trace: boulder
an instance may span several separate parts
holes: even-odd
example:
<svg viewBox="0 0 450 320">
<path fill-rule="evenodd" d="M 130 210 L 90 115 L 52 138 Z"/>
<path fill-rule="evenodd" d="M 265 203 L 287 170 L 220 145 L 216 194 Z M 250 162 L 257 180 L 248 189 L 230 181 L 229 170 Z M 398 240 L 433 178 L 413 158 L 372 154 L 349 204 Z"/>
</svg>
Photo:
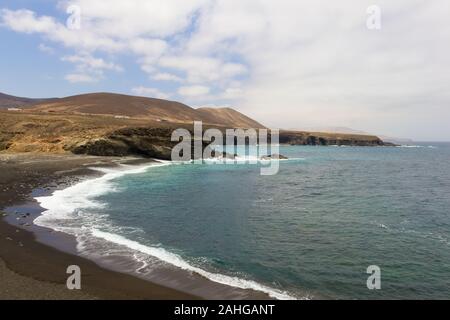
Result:
<svg viewBox="0 0 450 320">
<path fill-rule="evenodd" d="M 278 154 L 273 154 L 271 155 L 263 156 L 262 155 L 261 160 L 273 160 L 271 159 L 283 160 L 288 159 L 288 157 Z"/>
</svg>

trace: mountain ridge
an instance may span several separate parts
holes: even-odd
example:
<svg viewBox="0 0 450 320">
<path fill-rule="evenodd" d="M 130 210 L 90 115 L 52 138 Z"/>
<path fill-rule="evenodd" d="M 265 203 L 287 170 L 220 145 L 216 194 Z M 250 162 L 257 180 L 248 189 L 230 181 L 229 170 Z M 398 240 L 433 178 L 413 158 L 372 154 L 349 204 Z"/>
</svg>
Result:
<svg viewBox="0 0 450 320">
<path fill-rule="evenodd" d="M 57 98 L 33 98 L 19 97 L 2 93 L 0 91 L 0 110 L 2 109 L 13 108 L 27 108 L 41 102 L 54 100 Z"/>
<path fill-rule="evenodd" d="M 113 93 L 100 92 L 71 96 L 38 103 L 30 107 L 28 111 L 59 113 L 88 114 L 108 115 L 122 117 L 147 118 L 158 121 L 171 122 L 181 122 L 202 121 L 209 124 L 224 126 L 248 128 L 246 127 L 264 128 L 263 125 L 243 114 L 231 108 L 220 108 L 212 110 L 205 108 L 195 109 L 185 104 L 175 101 L 166 100 L 139 96 L 135 96 Z"/>
</svg>

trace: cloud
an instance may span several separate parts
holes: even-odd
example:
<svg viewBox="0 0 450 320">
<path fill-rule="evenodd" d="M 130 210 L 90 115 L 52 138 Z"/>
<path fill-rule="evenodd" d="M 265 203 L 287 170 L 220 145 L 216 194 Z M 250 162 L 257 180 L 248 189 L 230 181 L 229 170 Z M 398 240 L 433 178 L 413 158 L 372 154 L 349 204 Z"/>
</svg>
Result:
<svg viewBox="0 0 450 320">
<path fill-rule="evenodd" d="M 96 81 L 73 81 L 71 77 L 65 78 L 70 82 L 93 82 L 98 81 L 104 77 L 104 70 L 110 70 L 120 72 L 124 69 L 120 66 L 111 62 L 107 62 L 103 59 L 94 57 L 87 53 L 83 53 L 78 55 L 64 56 L 60 59 L 66 62 L 70 62 L 76 65 L 76 69 L 77 75 L 83 75 L 87 79 L 92 79 Z"/>
<path fill-rule="evenodd" d="M 128 47 L 130 48 L 132 52 L 138 56 L 138 62 L 140 65 L 142 70 L 148 73 L 154 73 L 156 69 L 155 65 L 158 59 L 164 54 L 168 47 L 168 44 L 164 40 L 158 39 L 149 39 L 138 38 L 134 39 L 130 39 Z"/>
<path fill-rule="evenodd" d="M 139 96 L 146 96 L 161 99 L 169 99 L 170 95 L 159 90 L 160 89 L 155 88 L 139 86 L 139 87 L 132 88 L 132 93 Z"/>
<path fill-rule="evenodd" d="M 83 28 L 80 30 L 72 30 L 67 28 L 64 23 L 58 22 L 55 18 L 48 16 L 38 16 L 32 11 L 23 9 L 14 11 L 6 9 L 2 9 L 0 13 L 2 24 L 12 30 L 19 32 L 30 34 L 41 34 L 48 40 L 53 42 L 60 43 L 67 47 L 82 50 L 100 50 L 112 52 L 124 49 L 125 45 L 110 37 L 100 34 L 89 28 Z"/>
<path fill-rule="evenodd" d="M 188 97 L 198 97 L 206 95 L 210 92 L 210 88 L 205 86 L 197 85 L 193 85 L 195 86 L 183 86 L 179 88 L 178 93 L 183 96 Z"/>
<path fill-rule="evenodd" d="M 96 58 L 90 55 L 85 53 L 86 54 L 78 55 L 66 56 L 62 57 L 62 61 L 65 61 L 75 63 L 81 68 L 86 69 L 112 70 L 117 71 L 123 71 L 122 67 L 113 63 L 109 62 L 105 62 L 102 58 Z"/>
<path fill-rule="evenodd" d="M 53 48 L 42 43 L 40 45 L 39 43 L 38 49 L 43 52 L 49 54 L 54 54 L 55 52 L 55 50 Z"/>
<path fill-rule="evenodd" d="M 125 1 L 121 0 L 72 0 L 59 2 L 60 7 L 65 8 L 69 4 L 81 7 L 83 28 L 90 29 L 97 34 L 103 35 L 109 38 L 118 38 L 122 40 L 141 38 L 165 38 L 183 31 L 192 24 L 192 19 L 198 10 L 209 2 L 206 0 L 191 0 L 187 1 L 173 0 L 129 0 Z"/>
<path fill-rule="evenodd" d="M 450 80 L 450 42 L 443 40 L 450 36 L 450 26 L 447 22 L 448 11 L 443 9 L 446 1 L 425 2 L 420 0 L 406 1 L 378 1 L 382 14 L 382 30 L 376 31 L 366 29 L 367 7 L 373 4 L 369 1 L 347 1 L 343 2 L 315 1 L 313 5 L 310 1 L 247 1 L 219 0 L 204 10 L 197 21 L 198 27 L 187 42 L 184 54 L 194 55 L 206 52 L 211 56 L 238 57 L 247 64 L 249 75 L 242 85 L 243 93 L 238 95 L 236 102 L 246 112 L 268 125 L 280 127 L 300 127 L 308 124 L 354 126 L 370 131 L 415 137 L 424 134 L 413 130 L 408 123 L 419 123 L 417 116 L 427 110 L 434 113 L 435 118 L 443 114 L 450 116 L 447 106 L 450 102 L 450 96 L 444 87 Z M 393 117 L 399 125 L 393 125 Z M 427 129 L 437 132 L 434 128 Z"/>
<path fill-rule="evenodd" d="M 152 79 L 158 81 L 169 81 L 178 82 L 182 82 L 183 80 L 182 78 L 177 76 L 173 74 L 167 73 L 158 73 L 151 76 Z"/>
<path fill-rule="evenodd" d="M 208 81 L 218 81 L 231 79 L 236 76 L 244 74 L 247 70 L 244 65 L 236 63 L 225 62 L 219 59 L 206 56 L 180 55 L 175 56 L 163 56 L 159 61 L 159 66 L 184 72 L 187 76 L 187 81 L 194 83 L 200 83 Z"/>
<path fill-rule="evenodd" d="M 230 87 L 232 88 L 227 88 L 223 94 L 223 98 L 226 99 L 233 99 L 237 98 L 242 97 L 242 96 L 244 92 L 241 88 L 235 87 Z"/>
<path fill-rule="evenodd" d="M 98 79 L 87 74 L 75 73 L 71 74 L 69 74 L 65 76 L 65 79 L 71 83 L 94 83 L 98 81 Z"/>
</svg>

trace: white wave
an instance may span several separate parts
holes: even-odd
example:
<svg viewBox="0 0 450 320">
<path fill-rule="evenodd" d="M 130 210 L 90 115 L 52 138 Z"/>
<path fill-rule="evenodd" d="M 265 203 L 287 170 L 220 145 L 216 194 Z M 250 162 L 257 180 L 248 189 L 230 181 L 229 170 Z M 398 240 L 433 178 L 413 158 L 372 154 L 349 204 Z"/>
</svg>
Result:
<svg viewBox="0 0 450 320">
<path fill-rule="evenodd" d="M 426 146 L 422 145 L 399 145 L 401 146 L 397 146 L 395 147 L 402 148 L 434 148 L 432 149 L 437 148 L 437 147 L 430 145 Z"/>
<path fill-rule="evenodd" d="M 234 163 L 239 164 L 265 164 L 269 163 L 273 161 L 301 161 L 306 159 L 304 158 L 298 158 L 278 159 L 274 158 L 272 159 L 266 158 L 268 159 L 263 159 L 259 157 L 253 156 L 241 156 L 237 155 L 239 156 L 237 156 L 233 158 L 215 157 L 217 158 L 207 158 L 203 159 L 204 162 L 208 164 L 221 164 L 223 163 L 230 164 Z"/>
<path fill-rule="evenodd" d="M 94 229 L 92 231 L 92 235 L 99 238 L 121 245 L 133 250 L 150 255 L 179 268 L 188 271 L 196 273 L 214 282 L 242 289 L 251 289 L 266 293 L 271 297 L 281 300 L 291 300 L 296 299 L 287 293 L 279 290 L 273 289 L 253 281 L 210 272 L 194 266 L 185 261 L 178 255 L 159 247 L 150 247 L 116 234 L 109 233 Z"/>
<path fill-rule="evenodd" d="M 142 264 L 136 271 L 141 273 L 148 265 L 142 258 L 137 259 L 136 252 L 146 254 L 182 269 L 196 273 L 214 282 L 242 289 L 251 289 L 265 293 L 276 299 L 296 299 L 285 292 L 270 288 L 254 281 L 213 273 L 191 265 L 179 256 L 158 247 L 150 247 L 128 239 L 118 234 L 98 230 L 99 227 L 120 232 L 120 228 L 111 225 L 107 216 L 98 213 L 96 209 L 102 209 L 106 205 L 95 199 L 102 195 L 117 191 L 117 187 L 111 181 L 125 175 L 144 173 L 148 168 L 179 164 L 169 161 L 161 161 L 161 163 L 136 167 L 132 166 L 122 165 L 118 168 L 91 168 L 104 173 L 101 177 L 86 180 L 62 190 L 55 191 L 52 195 L 35 198 L 42 208 L 47 209 L 33 221 L 39 226 L 70 234 L 76 237 L 77 243 L 77 249 L 80 253 L 95 256 L 98 249 L 96 242 L 92 238 L 101 239 L 113 244 L 123 246 L 135 252 L 130 255 Z"/>
<path fill-rule="evenodd" d="M 57 231 L 67 232 L 76 227 L 66 223 L 65 222 L 62 226 L 60 222 L 79 218 L 83 209 L 94 209 L 104 207 L 104 204 L 93 199 L 105 194 L 116 191 L 114 184 L 111 183 L 112 180 L 128 174 L 137 174 L 145 172 L 148 168 L 167 165 L 170 163 L 160 163 L 142 166 L 134 166 L 122 165 L 118 168 L 91 168 L 106 174 L 98 178 L 90 179 L 86 180 L 62 190 L 56 190 L 52 195 L 48 196 L 36 197 L 35 199 L 45 211 L 33 221 L 36 225 L 53 229 Z"/>
</svg>

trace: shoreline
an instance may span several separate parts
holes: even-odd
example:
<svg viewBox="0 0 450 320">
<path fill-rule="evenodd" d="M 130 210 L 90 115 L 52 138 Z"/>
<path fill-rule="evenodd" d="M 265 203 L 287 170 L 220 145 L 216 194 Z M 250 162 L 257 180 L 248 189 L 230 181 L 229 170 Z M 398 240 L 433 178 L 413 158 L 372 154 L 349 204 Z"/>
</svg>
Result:
<svg viewBox="0 0 450 320">
<path fill-rule="evenodd" d="M 33 190 L 42 188 L 48 191 L 70 185 L 88 177 L 96 172 L 87 168 L 98 166 L 102 167 L 115 166 L 120 163 L 135 164 L 152 161 L 148 159 L 100 157 L 66 155 L 20 154 L 0 154 L 0 210 L 1 214 L 0 225 L 0 281 L 2 285 L 0 289 L 0 299 L 156 299 L 199 299 L 199 297 L 141 279 L 131 275 L 107 269 L 84 257 L 59 250 L 46 244 L 40 242 L 29 226 L 24 225 L 20 228 L 5 221 L 10 215 L 4 216 L 4 209 L 16 206 L 26 206 L 33 203 L 31 198 Z M 67 279 L 66 268 L 70 265 L 79 265 L 82 271 L 82 290 L 69 291 L 65 284 Z M 66 244 L 71 242 L 70 236 L 66 235 Z"/>
<path fill-rule="evenodd" d="M 54 192 L 64 190 L 82 183 L 104 177 L 108 173 L 91 169 L 117 168 L 120 164 L 133 165 L 132 169 L 140 168 L 134 165 L 147 164 L 146 168 L 151 167 L 151 159 L 97 157 L 65 155 L 55 157 L 63 159 L 42 159 L 39 154 L 37 161 L 47 164 L 51 161 L 55 161 L 64 167 L 64 171 L 51 168 L 50 173 L 57 173 L 63 176 L 50 178 L 48 173 L 44 176 L 51 179 L 38 179 L 30 185 L 31 189 L 21 193 L 22 197 L 6 205 L 2 202 L 7 199 L 0 199 L 0 208 L 8 215 L 0 220 L 0 234 L 8 234 L 5 239 L 19 247 L 20 252 L 30 247 L 30 239 L 22 238 L 25 234 L 33 239 L 33 250 L 39 257 L 43 259 L 43 251 L 53 250 L 51 258 L 45 257 L 50 261 L 54 260 L 55 252 L 66 255 L 65 260 L 69 258 L 78 263 L 70 263 L 65 265 L 75 264 L 81 266 L 82 274 L 87 267 L 90 277 L 92 273 L 104 280 L 94 281 L 95 289 L 89 284 L 82 290 L 87 296 L 78 295 L 74 292 L 70 292 L 69 300 L 73 297 L 84 299 L 98 298 L 103 299 L 200 299 L 204 298 L 213 299 L 246 299 L 261 300 L 272 299 L 268 293 L 253 288 L 254 286 L 240 288 L 216 279 L 201 275 L 208 272 L 195 268 L 190 270 L 171 264 L 167 265 L 167 261 L 161 260 L 165 265 L 152 271 L 150 276 L 140 274 L 136 268 L 135 262 L 122 256 L 113 258 L 96 255 L 96 257 L 82 255 L 77 249 L 78 242 L 75 236 L 32 223 L 47 209 L 42 208 L 35 198 L 42 196 L 53 196 Z M 25 275 L 32 279 L 38 279 L 58 284 L 66 294 L 65 282 L 67 277 L 64 268 L 59 267 L 59 278 L 46 277 L 32 269 L 24 269 L 20 263 L 14 262 L 17 257 L 18 249 L 7 252 L 12 256 L 6 255 L 3 260 L 4 252 L 0 251 L 0 262 L 6 260 L 8 267 L 17 273 Z M 117 273 L 127 278 L 116 288 L 112 288 L 106 284 L 108 278 L 114 276 L 115 282 L 117 275 L 112 273 Z M 27 162 L 28 155 L 21 155 L 26 161 L 20 160 L 21 165 Z M 16 183 L 23 185 L 20 181 L 21 175 L 15 178 Z M 78 259 L 91 263 L 87 266 Z M 96 270 L 91 271 L 92 265 L 96 266 Z M 0 300 L 4 296 L 0 290 Z M 76 161 L 74 165 L 68 164 L 72 161 Z M 61 255 L 55 259 L 62 259 Z M 145 285 L 152 288 L 145 289 Z M 22 257 L 20 261 L 26 259 Z"/>
</svg>

